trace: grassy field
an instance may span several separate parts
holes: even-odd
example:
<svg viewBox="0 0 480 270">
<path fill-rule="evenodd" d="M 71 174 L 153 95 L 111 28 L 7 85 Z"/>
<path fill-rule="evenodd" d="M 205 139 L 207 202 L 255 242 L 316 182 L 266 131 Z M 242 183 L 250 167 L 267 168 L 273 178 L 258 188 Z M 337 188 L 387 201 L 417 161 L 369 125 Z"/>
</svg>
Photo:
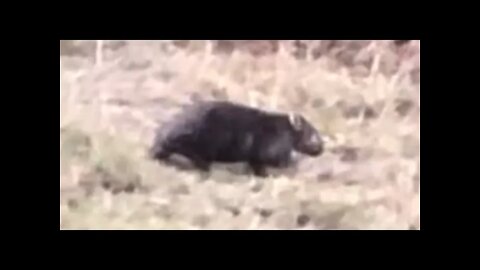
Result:
<svg viewBox="0 0 480 270">
<path fill-rule="evenodd" d="M 398 49 L 391 41 L 364 41 L 365 46 L 355 50 L 334 51 L 319 58 L 292 54 L 290 43 L 280 42 L 279 51 L 261 56 L 249 54 L 244 50 L 237 50 L 230 54 L 213 51 L 212 42 L 196 41 L 180 48 L 167 41 L 146 41 L 104 42 L 101 52 L 96 50 L 94 41 L 66 41 L 61 43 L 60 140 L 61 167 L 60 182 L 60 229 L 420 229 L 419 157 L 420 129 L 419 41 L 413 41 Z M 202 99 L 226 99 L 269 110 L 300 112 L 315 125 L 328 140 L 326 153 L 318 158 L 301 157 L 297 167 L 275 171 L 272 177 L 261 179 L 247 174 L 244 164 L 214 164 L 211 176 L 204 180 L 196 170 L 183 169 L 154 162 L 146 158 L 146 151 L 152 141 L 155 128 L 186 104 Z M 351 57 L 351 61 L 342 61 L 342 53 Z"/>
</svg>

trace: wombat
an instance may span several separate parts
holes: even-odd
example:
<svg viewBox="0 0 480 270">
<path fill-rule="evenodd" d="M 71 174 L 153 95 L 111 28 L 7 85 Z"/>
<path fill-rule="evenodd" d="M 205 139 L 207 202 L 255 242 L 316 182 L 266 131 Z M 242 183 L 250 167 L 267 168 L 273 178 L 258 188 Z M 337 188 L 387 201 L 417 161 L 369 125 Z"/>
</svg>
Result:
<svg viewBox="0 0 480 270">
<path fill-rule="evenodd" d="M 165 160 L 173 153 L 182 155 L 190 160 L 198 168 L 204 171 L 209 171 L 211 162 L 246 162 L 257 176 L 268 177 L 266 166 L 281 168 L 286 167 L 291 164 L 293 150 L 311 156 L 320 156 L 324 150 L 324 142 L 318 131 L 301 115 L 292 113 L 286 114 L 269 112 L 254 108 L 226 101 L 207 101 L 189 106 L 165 125 L 160 128 L 157 133 L 150 151 L 150 156 L 157 160 Z"/>
</svg>

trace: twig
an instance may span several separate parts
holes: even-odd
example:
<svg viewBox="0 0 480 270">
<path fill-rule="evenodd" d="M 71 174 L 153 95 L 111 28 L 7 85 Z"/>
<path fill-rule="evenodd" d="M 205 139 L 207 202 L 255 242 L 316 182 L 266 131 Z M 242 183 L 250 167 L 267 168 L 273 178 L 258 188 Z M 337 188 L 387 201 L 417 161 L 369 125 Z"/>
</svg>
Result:
<svg viewBox="0 0 480 270">
<path fill-rule="evenodd" d="M 97 40 L 96 43 L 96 50 L 95 61 L 95 65 L 99 67 L 102 66 L 103 62 L 103 40 Z"/>
</svg>

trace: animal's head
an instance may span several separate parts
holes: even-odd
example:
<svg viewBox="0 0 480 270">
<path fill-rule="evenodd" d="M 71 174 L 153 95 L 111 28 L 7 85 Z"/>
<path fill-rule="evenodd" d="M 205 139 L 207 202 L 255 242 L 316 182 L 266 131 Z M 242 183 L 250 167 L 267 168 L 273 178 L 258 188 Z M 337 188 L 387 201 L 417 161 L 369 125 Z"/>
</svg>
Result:
<svg viewBox="0 0 480 270">
<path fill-rule="evenodd" d="M 294 146 L 296 150 L 302 153 L 312 156 L 318 156 L 322 154 L 324 149 L 324 142 L 319 133 L 303 116 L 293 113 L 289 113 L 289 121 L 293 131 L 294 137 Z"/>
</svg>

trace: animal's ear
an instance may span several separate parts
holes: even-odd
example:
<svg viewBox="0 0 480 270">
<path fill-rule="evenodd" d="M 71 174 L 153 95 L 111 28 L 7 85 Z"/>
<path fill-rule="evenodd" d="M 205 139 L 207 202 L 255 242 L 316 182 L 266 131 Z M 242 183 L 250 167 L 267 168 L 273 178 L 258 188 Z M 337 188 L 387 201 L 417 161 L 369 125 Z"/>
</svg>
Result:
<svg viewBox="0 0 480 270">
<path fill-rule="evenodd" d="M 290 123 L 293 127 L 297 131 L 302 129 L 302 125 L 303 121 L 302 120 L 302 116 L 298 114 L 291 112 L 289 114 L 289 121 Z"/>
</svg>

